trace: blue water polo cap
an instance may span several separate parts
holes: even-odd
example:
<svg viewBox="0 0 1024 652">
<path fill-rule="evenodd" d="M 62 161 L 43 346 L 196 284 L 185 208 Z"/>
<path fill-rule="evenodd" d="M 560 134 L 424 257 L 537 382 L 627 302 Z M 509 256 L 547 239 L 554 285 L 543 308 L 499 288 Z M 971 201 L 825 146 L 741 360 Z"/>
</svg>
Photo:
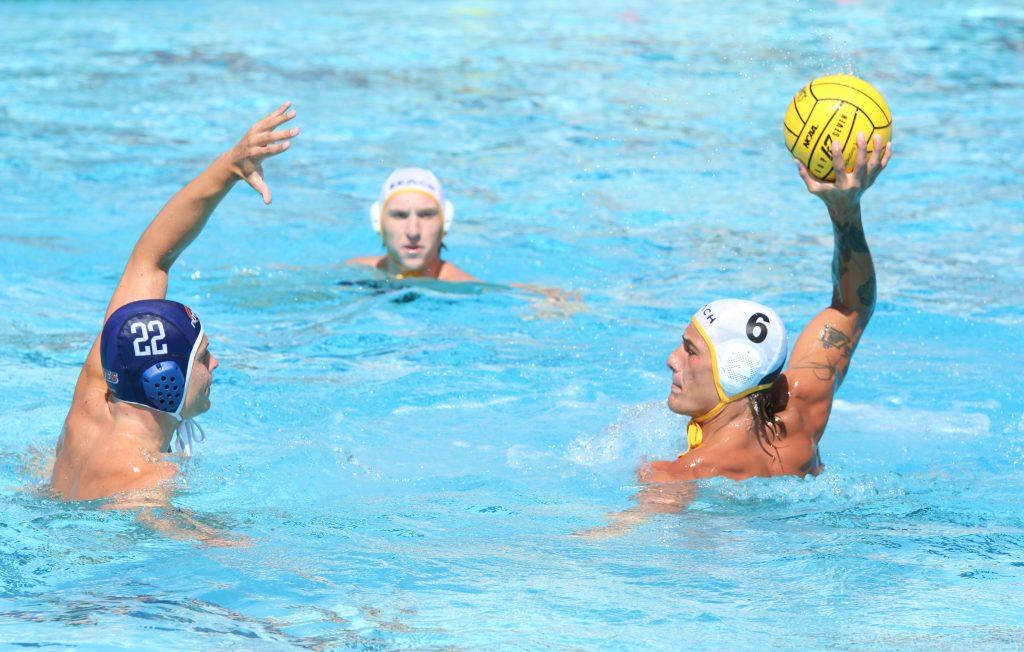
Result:
<svg viewBox="0 0 1024 652">
<path fill-rule="evenodd" d="M 143 300 L 129 303 L 117 309 L 105 323 L 101 337 L 100 349 L 102 365 L 107 386 L 117 399 L 169 413 L 179 418 L 187 391 L 191 370 L 203 336 L 203 327 L 197 316 L 185 305 L 170 300 Z"/>
</svg>

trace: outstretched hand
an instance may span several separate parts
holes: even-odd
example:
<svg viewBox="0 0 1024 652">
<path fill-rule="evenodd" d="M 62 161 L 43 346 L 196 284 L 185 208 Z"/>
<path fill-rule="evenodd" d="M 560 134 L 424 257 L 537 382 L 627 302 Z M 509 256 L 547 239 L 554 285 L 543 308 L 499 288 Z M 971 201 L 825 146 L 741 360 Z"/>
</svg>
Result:
<svg viewBox="0 0 1024 652">
<path fill-rule="evenodd" d="M 535 311 L 532 315 L 524 317 L 524 320 L 529 321 L 536 319 L 557 319 L 564 320 L 569 319 L 573 315 L 588 310 L 581 294 L 577 292 L 569 292 L 556 288 L 549 288 L 534 284 L 516 283 L 510 283 L 511 287 L 523 290 L 533 295 L 530 299 Z"/>
<path fill-rule="evenodd" d="M 227 154 L 236 175 L 247 183 L 261 195 L 265 204 L 271 203 L 271 192 L 265 181 L 262 166 L 263 160 L 289 149 L 290 139 L 298 135 L 299 129 L 295 128 L 273 131 L 278 127 L 294 118 L 296 113 L 289 100 L 261 120 L 254 124 L 245 135 Z"/>
<path fill-rule="evenodd" d="M 888 163 L 892 152 L 891 142 L 882 147 L 880 136 L 874 135 L 873 152 L 868 156 L 866 149 L 866 139 L 863 133 L 857 133 L 857 153 L 853 171 L 847 171 L 839 141 L 833 138 L 831 148 L 835 182 L 825 182 L 813 177 L 802 162 L 796 161 L 800 176 L 810 192 L 824 201 L 830 210 L 842 210 L 858 205 L 862 194 L 869 188 Z"/>
</svg>

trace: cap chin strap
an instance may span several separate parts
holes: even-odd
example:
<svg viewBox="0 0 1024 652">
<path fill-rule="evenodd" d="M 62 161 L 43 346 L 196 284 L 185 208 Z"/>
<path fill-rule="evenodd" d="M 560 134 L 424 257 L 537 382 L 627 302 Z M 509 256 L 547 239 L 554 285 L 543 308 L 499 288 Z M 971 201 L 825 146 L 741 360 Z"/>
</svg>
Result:
<svg viewBox="0 0 1024 652">
<path fill-rule="evenodd" d="M 148 404 L 118 399 L 122 402 L 154 410 L 168 414 L 178 421 L 173 438 L 177 452 L 190 457 L 192 453 L 193 443 L 200 443 L 205 441 L 205 433 L 199 424 L 192 419 L 184 419 L 181 415 L 187 396 L 188 389 L 194 363 L 204 335 L 204 327 L 200 323 L 200 330 L 193 344 L 188 363 L 182 394 L 182 399 L 177 408 L 174 412 L 166 412 Z"/>
<path fill-rule="evenodd" d="M 702 424 L 718 414 L 729 404 L 739 400 L 759 391 L 772 387 L 775 382 L 758 385 L 732 397 L 720 401 L 716 406 L 706 413 L 698 417 L 692 417 L 687 426 L 688 452 L 700 446 L 703 441 L 703 433 Z M 720 394 L 724 393 L 721 389 L 716 376 L 716 384 Z"/>
<path fill-rule="evenodd" d="M 200 348 L 204 334 L 204 327 L 200 323 L 200 330 L 191 350 L 184 384 L 182 400 L 177 409 L 172 415 L 179 420 L 175 433 L 175 447 L 178 453 L 188 456 L 192 456 L 193 443 L 200 443 L 205 441 L 205 433 L 194 419 L 186 419 L 181 416 L 181 412 L 184 407 L 196 357 Z"/>
<path fill-rule="evenodd" d="M 717 356 L 712 342 L 695 317 L 692 323 L 707 345 L 711 356 L 714 382 L 720 400 L 711 410 L 700 416 L 691 418 L 687 426 L 687 435 L 688 449 L 680 457 L 686 453 L 700 446 L 703 442 L 703 433 L 702 424 L 718 414 L 729 404 L 739 400 L 759 391 L 769 388 L 773 385 L 774 381 L 755 386 L 731 397 L 728 396 L 722 387 L 717 364 Z"/>
<path fill-rule="evenodd" d="M 199 424 L 193 419 L 183 419 L 179 421 L 175 434 L 175 447 L 178 453 L 188 457 L 192 455 L 192 448 L 194 443 L 201 443 L 206 441 L 205 433 Z"/>
</svg>

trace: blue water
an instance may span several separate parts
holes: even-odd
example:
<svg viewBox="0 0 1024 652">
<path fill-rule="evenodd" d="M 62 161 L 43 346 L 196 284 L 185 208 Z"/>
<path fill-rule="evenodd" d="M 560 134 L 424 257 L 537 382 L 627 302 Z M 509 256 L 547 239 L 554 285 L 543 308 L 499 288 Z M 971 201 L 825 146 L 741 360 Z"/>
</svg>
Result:
<svg viewBox="0 0 1024 652">
<path fill-rule="evenodd" d="M 1024 100 L 1024 7 L 1006 2 L 512 3 L 455 0 L 447 3 L 282 4 L 0 2 L 0 642 L 20 644 L 177 648 L 590 648 L 1019 647 L 1024 639 L 1024 422 L 1022 402 L 1024 274 L 1019 116 Z M 831 232 L 822 205 L 804 191 L 783 145 L 781 119 L 790 97 L 813 76 L 836 71 L 856 72 L 884 91 L 895 116 L 896 158 L 864 201 L 865 223 L 879 273 L 879 304 L 821 443 L 826 472 L 818 478 L 704 482 L 685 513 L 657 517 L 618 538 L 592 541 L 570 535 L 631 504 L 638 461 L 672 454 L 682 446 L 681 420 L 663 406 L 670 382 L 663 363 L 692 311 L 709 298 L 740 295 L 771 303 L 796 330 L 830 299 Z M 133 241 L 167 198 L 258 118 L 285 99 L 295 100 L 303 133 L 287 154 L 266 164 L 274 205 L 238 186 L 173 270 L 170 294 L 201 314 L 220 362 L 202 452 L 187 462 L 173 503 L 251 545 L 223 549 L 167 539 L 121 514 L 47 497 L 48 464 L 81 364 Z M 434 286 L 365 288 L 369 273 L 342 265 L 347 257 L 379 251 L 365 211 L 391 167 L 429 165 L 446 181 L 459 215 L 448 241 L 450 259 L 493 285 L 456 291 Z M 567 316 L 507 285 L 517 281 L 581 292 L 586 310 Z"/>
</svg>

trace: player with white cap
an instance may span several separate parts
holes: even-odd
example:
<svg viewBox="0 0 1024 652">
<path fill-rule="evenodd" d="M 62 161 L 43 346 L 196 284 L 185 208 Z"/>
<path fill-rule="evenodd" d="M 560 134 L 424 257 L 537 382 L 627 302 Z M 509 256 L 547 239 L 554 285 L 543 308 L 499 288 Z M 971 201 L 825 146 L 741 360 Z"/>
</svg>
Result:
<svg viewBox="0 0 1024 652">
<path fill-rule="evenodd" d="M 688 449 L 676 460 L 650 463 L 638 471 L 641 481 L 668 482 L 723 475 L 737 479 L 758 476 L 818 474 L 822 468 L 818 447 L 830 414 L 833 398 L 847 371 L 854 350 L 872 314 L 875 301 L 875 271 L 861 222 L 860 197 L 889 162 L 892 147 L 876 141 L 873 153 L 868 157 L 864 135 L 859 135 L 856 165 L 848 172 L 836 141 L 832 150 L 837 177 L 834 183 L 819 182 L 798 162 L 799 172 L 809 191 L 823 200 L 828 209 L 836 239 L 833 266 L 834 291 L 831 305 L 815 317 L 795 342 L 790 365 L 786 369 L 787 333 L 781 318 L 769 307 L 750 301 L 734 299 L 712 301 L 697 311 L 684 332 L 682 344 L 667 358 L 673 379 L 668 402 L 671 411 L 691 417 L 687 429 Z"/>
<path fill-rule="evenodd" d="M 391 173 L 383 185 L 378 200 L 372 204 L 370 211 L 371 226 L 381 237 L 386 254 L 349 259 L 350 264 L 368 265 L 399 279 L 419 277 L 456 282 L 465 282 L 479 280 L 441 258 L 443 239 L 453 224 L 455 211 L 452 203 L 446 198 L 442 184 L 432 172 L 423 168 L 408 167 L 398 169 Z"/>
</svg>

